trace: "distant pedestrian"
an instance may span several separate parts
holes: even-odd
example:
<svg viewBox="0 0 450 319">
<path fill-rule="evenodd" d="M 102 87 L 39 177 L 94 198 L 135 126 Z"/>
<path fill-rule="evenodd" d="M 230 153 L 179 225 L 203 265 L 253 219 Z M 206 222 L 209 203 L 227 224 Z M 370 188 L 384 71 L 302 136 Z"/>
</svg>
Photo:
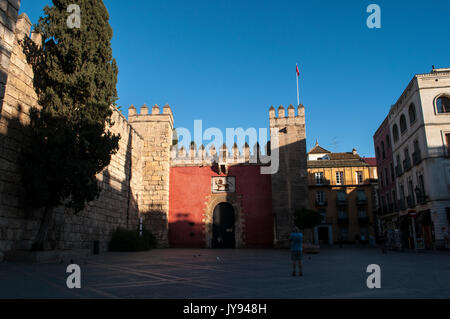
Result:
<svg viewBox="0 0 450 319">
<path fill-rule="evenodd" d="M 360 239 L 361 245 L 364 249 L 365 248 L 366 242 L 366 238 L 364 233 L 362 234 L 361 235 Z"/>
<path fill-rule="evenodd" d="M 296 264 L 298 261 L 299 275 L 299 276 L 303 276 L 302 265 L 302 247 L 303 235 L 300 231 L 300 229 L 296 226 L 294 226 L 293 231 L 291 234 L 290 238 L 291 244 L 291 259 L 293 263 L 293 269 L 292 276 L 296 276 Z"/>
</svg>

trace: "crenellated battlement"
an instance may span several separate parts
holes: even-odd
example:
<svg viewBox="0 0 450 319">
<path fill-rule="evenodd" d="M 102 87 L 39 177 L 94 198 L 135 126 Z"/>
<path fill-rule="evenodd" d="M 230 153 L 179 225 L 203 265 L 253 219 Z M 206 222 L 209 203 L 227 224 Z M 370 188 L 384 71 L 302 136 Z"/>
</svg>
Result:
<svg viewBox="0 0 450 319">
<path fill-rule="evenodd" d="M 230 148 L 224 144 L 219 148 L 214 145 L 210 145 L 208 151 L 202 143 L 197 149 L 195 142 L 191 142 L 188 150 L 183 146 L 179 148 L 175 145 L 171 147 L 170 156 L 171 154 L 171 166 L 211 166 L 216 164 L 235 165 L 241 164 L 256 165 L 262 165 L 270 163 L 270 149 L 270 142 L 266 143 L 263 153 L 259 143 L 257 143 L 251 148 L 246 142 L 241 151 L 240 151 L 236 143 Z"/>
<path fill-rule="evenodd" d="M 111 107 L 113 111 L 111 118 L 114 125 L 116 127 L 120 130 L 122 136 L 124 133 L 128 136 L 132 136 L 134 139 L 138 139 L 142 140 L 143 138 L 141 134 L 133 127 L 122 113 L 116 106 L 112 105 Z"/>
<path fill-rule="evenodd" d="M 151 108 L 151 112 L 149 112 L 149 107 L 145 104 L 140 108 L 140 112 L 138 112 L 135 106 L 131 105 L 128 110 L 128 118 L 130 123 L 145 122 L 168 122 L 173 129 L 173 123 L 174 123 L 172 110 L 168 104 L 163 107 L 161 113 L 161 108 L 156 104 Z"/>
<path fill-rule="evenodd" d="M 297 115 L 296 110 L 294 106 L 290 105 L 287 109 L 287 115 L 286 110 L 284 106 L 280 105 L 277 110 L 272 106 L 270 107 L 269 112 L 270 123 L 270 127 L 273 127 L 283 125 L 305 125 L 305 111 L 304 107 L 301 103 L 297 108 Z"/>
<path fill-rule="evenodd" d="M 31 30 L 32 24 L 28 16 L 24 13 L 23 13 L 18 16 L 18 18 L 16 24 L 15 33 L 17 40 L 21 40 L 26 36 L 31 37 L 29 38 L 39 46 L 42 45 L 42 35 L 35 31 L 31 31 Z"/>
</svg>

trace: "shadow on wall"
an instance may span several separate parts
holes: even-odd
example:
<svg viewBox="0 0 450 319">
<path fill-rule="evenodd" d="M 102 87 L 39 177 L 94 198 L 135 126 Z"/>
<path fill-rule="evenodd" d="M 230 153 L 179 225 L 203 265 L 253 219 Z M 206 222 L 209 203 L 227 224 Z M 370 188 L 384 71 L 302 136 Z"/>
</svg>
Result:
<svg viewBox="0 0 450 319">
<path fill-rule="evenodd" d="M 169 228 L 167 213 L 162 209 L 160 205 L 154 205 L 154 207 L 146 211 L 140 212 L 143 219 L 143 227 L 144 227 L 153 234 L 156 239 L 157 243 L 157 248 L 169 248 L 168 238 Z"/>
<path fill-rule="evenodd" d="M 118 227 L 133 229 L 138 229 L 138 209 L 137 200 L 131 191 L 132 169 L 132 156 L 131 152 L 132 142 L 131 129 L 127 145 L 119 143 L 119 147 L 126 147 L 124 162 L 125 176 L 118 175 L 114 164 L 109 166 L 96 176 L 101 190 L 100 197 L 96 200 L 87 204 L 84 210 L 75 215 L 72 209 L 61 207 L 55 208 L 55 215 L 49 231 L 48 242 L 46 249 L 92 249 L 94 241 L 100 241 L 100 247 L 102 251 L 106 250 L 111 234 Z M 1 100 L 0 127 L 0 250 L 5 251 L 21 249 L 30 249 L 39 228 L 43 211 L 30 209 L 26 204 L 29 198 L 22 185 L 20 168 L 18 164 L 21 150 L 29 144 L 29 132 L 29 118 L 22 105 L 18 104 L 12 108 L 17 114 L 9 114 L 3 108 L 3 100 Z M 120 151 L 112 157 L 111 162 L 119 160 Z"/>
<path fill-rule="evenodd" d="M 7 80 L 8 76 L 7 73 L 0 69 L 0 118 L 2 113 L 4 100 L 6 84 L 7 84 Z M 3 51 L 3 47 L 0 42 L 0 52 L 2 52 Z"/>
<path fill-rule="evenodd" d="M 307 164 L 306 145 L 306 139 L 297 137 L 295 142 L 289 142 L 289 130 L 300 130 L 303 128 L 295 127 L 287 127 L 279 129 L 280 139 L 285 138 L 288 142 L 277 149 L 279 156 L 279 168 L 277 172 L 271 175 L 272 183 L 272 202 L 274 218 L 274 230 L 275 246 L 279 248 L 286 248 L 290 247 L 290 235 L 292 231 L 294 223 L 294 213 L 304 208 L 309 209 Z M 309 237 L 305 235 L 305 242 L 310 241 Z"/>
<path fill-rule="evenodd" d="M 178 221 L 170 223 L 169 230 L 169 238 L 173 241 L 170 245 L 171 248 L 203 248 L 205 247 L 203 235 L 203 225 L 196 223 L 192 220 L 188 219 L 189 213 L 179 213 L 175 215 L 177 215 Z"/>
</svg>

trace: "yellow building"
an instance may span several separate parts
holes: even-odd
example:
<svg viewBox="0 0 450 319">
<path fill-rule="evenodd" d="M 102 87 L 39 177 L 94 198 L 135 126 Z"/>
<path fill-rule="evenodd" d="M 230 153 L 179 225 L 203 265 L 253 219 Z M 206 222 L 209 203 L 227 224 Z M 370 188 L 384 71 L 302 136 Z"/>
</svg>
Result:
<svg viewBox="0 0 450 319">
<path fill-rule="evenodd" d="M 317 142 L 315 146 L 308 154 L 308 179 L 310 208 L 317 211 L 323 216 L 322 223 L 314 229 L 314 243 L 331 244 L 338 242 L 340 238 L 345 242 L 355 242 L 355 236 L 362 236 L 368 241 L 370 237 L 374 236 L 375 230 L 374 212 L 376 208 L 376 188 L 377 178 L 376 163 L 374 158 L 360 158 L 355 149 L 349 153 L 333 153 L 319 146 Z"/>
</svg>

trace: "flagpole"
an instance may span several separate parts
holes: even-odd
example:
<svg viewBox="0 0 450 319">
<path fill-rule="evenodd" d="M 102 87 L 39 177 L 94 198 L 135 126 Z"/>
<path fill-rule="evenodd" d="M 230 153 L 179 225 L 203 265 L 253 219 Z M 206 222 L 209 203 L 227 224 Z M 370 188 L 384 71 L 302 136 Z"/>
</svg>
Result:
<svg viewBox="0 0 450 319">
<path fill-rule="evenodd" d="M 299 77 L 298 73 L 296 73 L 297 85 L 297 99 L 298 103 L 297 106 L 301 105 L 300 104 L 299 99 Z M 298 70 L 298 66 L 297 64 L 297 68 Z"/>
</svg>

